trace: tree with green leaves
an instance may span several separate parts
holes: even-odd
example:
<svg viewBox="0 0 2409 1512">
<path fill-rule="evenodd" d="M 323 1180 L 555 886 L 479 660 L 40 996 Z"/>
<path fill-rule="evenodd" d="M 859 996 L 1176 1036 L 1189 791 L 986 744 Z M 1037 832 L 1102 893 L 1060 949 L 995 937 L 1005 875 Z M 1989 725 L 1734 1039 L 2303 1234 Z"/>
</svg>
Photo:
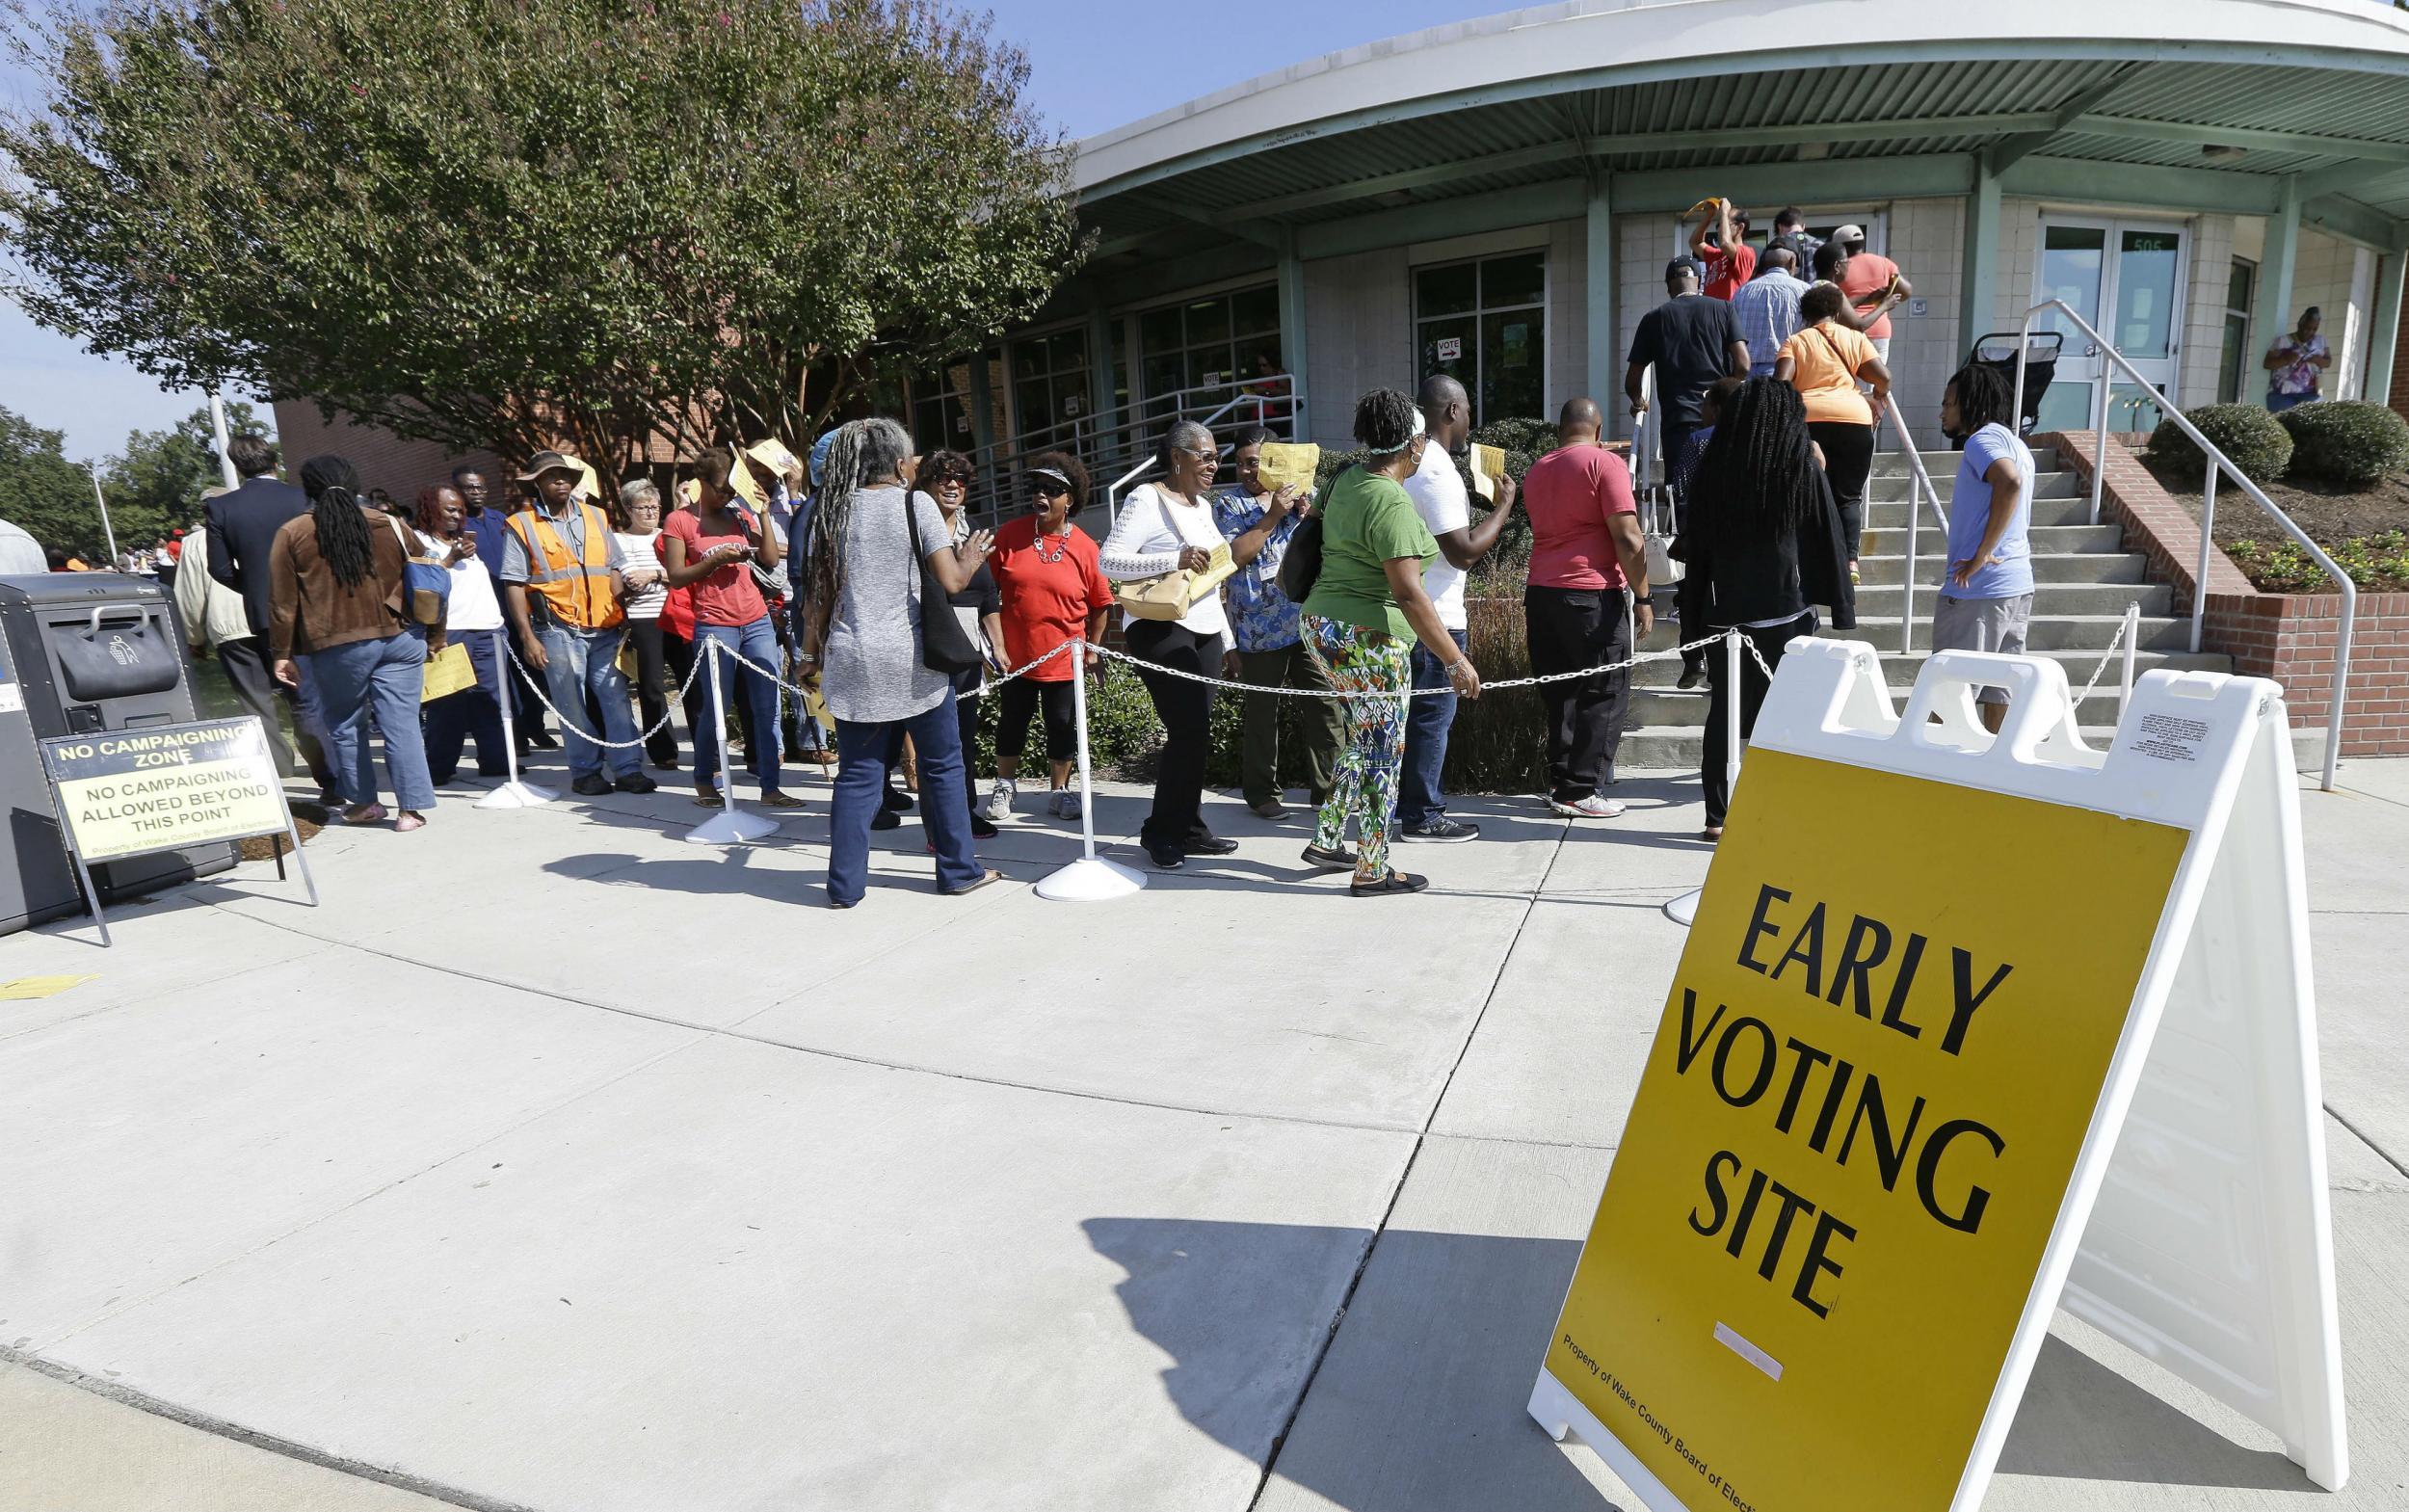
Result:
<svg viewBox="0 0 2409 1512">
<path fill-rule="evenodd" d="M 105 538 L 94 502 L 91 475 L 65 456 L 63 432 L 41 428 L 4 407 L 0 407 L 0 517 L 27 531 L 46 547 L 55 547 L 95 562 L 104 558 Z"/>
<path fill-rule="evenodd" d="M 63 0 L 45 22 L 18 29 L 19 61 L 52 82 L 43 107 L 0 122 L 0 146 L 16 169 L 0 187 L 0 234 L 24 271 L 11 289 L 35 317 L 178 387 L 250 387 L 462 449 L 490 447 L 511 458 L 563 443 L 614 474 L 661 442 L 682 456 L 727 439 L 805 438 L 874 382 L 959 356 L 1037 308 L 1081 255 L 1064 146 L 1023 102 L 1024 57 L 930 0 L 123 0 L 93 13 Z"/>
<path fill-rule="evenodd" d="M 101 476 L 120 545 L 130 550 L 148 545 L 179 527 L 189 527 L 200 517 L 203 491 L 223 482 L 210 414 L 205 404 L 167 430 L 130 432 L 122 452 L 105 462 Z M 268 429 L 246 402 L 228 400 L 225 405 L 229 435 Z"/>
</svg>

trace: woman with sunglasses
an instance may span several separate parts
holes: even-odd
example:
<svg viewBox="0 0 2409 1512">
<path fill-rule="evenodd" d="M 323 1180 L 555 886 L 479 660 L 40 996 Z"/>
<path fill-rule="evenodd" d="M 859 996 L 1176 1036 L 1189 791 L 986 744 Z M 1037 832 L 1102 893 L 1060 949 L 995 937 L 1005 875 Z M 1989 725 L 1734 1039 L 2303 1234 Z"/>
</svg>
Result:
<svg viewBox="0 0 2409 1512">
<path fill-rule="evenodd" d="M 950 449 L 929 452 L 920 459 L 914 477 L 916 487 L 936 502 L 956 545 L 972 534 L 966 504 L 974 470 L 968 455 Z M 991 562 L 978 567 L 966 588 L 948 596 L 948 602 L 971 642 L 980 649 L 988 666 L 994 666 L 1001 654 L 1000 599 Z M 973 751 L 983 706 L 983 667 L 954 675 L 957 715 L 965 766 L 964 793 L 973 837 L 988 838 L 997 834 L 993 824 L 979 812 Z"/>
<path fill-rule="evenodd" d="M 1140 832 L 1141 844 L 1157 869 L 1179 869 L 1187 856 L 1221 856 L 1236 850 L 1236 842 L 1215 836 L 1200 811 L 1209 749 L 1213 686 L 1177 675 L 1237 676 L 1221 594 L 1215 590 L 1197 598 L 1174 620 L 1125 618 L 1125 634 L 1129 652 L 1149 665 L 1140 672 L 1166 732 L 1151 812 Z M 1196 421 L 1180 420 L 1167 428 L 1156 456 L 1163 475 L 1131 491 L 1099 551 L 1100 567 L 1110 579 L 1148 579 L 1178 570 L 1203 571 L 1226 544 L 1215 522 L 1209 495 L 1220 462 L 1211 432 Z"/>
<path fill-rule="evenodd" d="M 1081 816 L 1080 798 L 1069 783 L 1076 745 L 1073 677 L 1100 665 L 1095 646 L 1101 638 L 1114 595 L 1099 564 L 1099 548 L 1093 539 L 1070 522 L 1087 502 L 1091 481 L 1083 466 L 1065 452 L 1048 452 L 1032 458 L 1025 482 L 1034 512 L 1000 527 L 990 562 L 1001 598 L 1002 660 L 1010 667 L 1023 666 L 1075 638 L 1086 640 L 1085 670 L 1067 651 L 998 689 L 997 777 L 986 802 L 989 820 L 1012 813 L 1030 718 L 1042 702 L 1049 773 L 1047 814 L 1074 820 Z"/>
</svg>

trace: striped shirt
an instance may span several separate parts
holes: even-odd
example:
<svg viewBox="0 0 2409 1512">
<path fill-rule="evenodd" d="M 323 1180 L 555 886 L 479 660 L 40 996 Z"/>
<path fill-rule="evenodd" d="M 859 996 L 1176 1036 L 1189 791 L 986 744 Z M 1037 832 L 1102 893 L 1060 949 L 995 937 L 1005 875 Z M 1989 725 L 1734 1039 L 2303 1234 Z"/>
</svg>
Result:
<svg viewBox="0 0 2409 1512">
<path fill-rule="evenodd" d="M 1742 336 L 1749 349 L 1752 378 L 1770 375 L 1781 347 L 1800 327 L 1800 303 L 1810 285 L 1784 270 L 1771 270 L 1751 280 L 1733 296 L 1731 304 Z"/>
</svg>

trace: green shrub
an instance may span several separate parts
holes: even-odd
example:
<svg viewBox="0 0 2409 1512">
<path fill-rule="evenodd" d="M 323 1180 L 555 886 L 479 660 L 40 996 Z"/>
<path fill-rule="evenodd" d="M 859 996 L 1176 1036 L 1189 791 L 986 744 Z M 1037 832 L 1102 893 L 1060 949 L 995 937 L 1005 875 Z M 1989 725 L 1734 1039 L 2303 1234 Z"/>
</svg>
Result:
<svg viewBox="0 0 2409 1512">
<path fill-rule="evenodd" d="M 2290 470 L 2294 475 L 2346 487 L 2362 487 L 2409 469 L 2409 422 L 2384 405 L 2360 401 L 2321 401 L 2298 406 L 2275 417 L 2291 441 Z"/>
<path fill-rule="evenodd" d="M 2184 411 L 2184 416 L 2249 479 L 2262 485 L 2281 477 L 2293 461 L 2293 437 L 2268 411 L 2255 405 L 2232 404 L 2204 406 Z M 2207 459 L 2198 446 L 2170 419 L 2162 419 L 2152 434 L 2148 452 L 2181 475 L 2199 480 L 2205 476 Z"/>
<path fill-rule="evenodd" d="M 2334 582 L 2307 552 L 2290 541 L 2272 543 L 2245 540 L 2225 546 L 2226 554 L 2263 591 L 2286 593 L 2324 593 L 2334 591 Z M 2383 588 L 2409 581 L 2409 535 L 2396 529 L 2370 537 L 2353 538 L 2330 546 L 2327 552 L 2359 588 Z"/>
</svg>

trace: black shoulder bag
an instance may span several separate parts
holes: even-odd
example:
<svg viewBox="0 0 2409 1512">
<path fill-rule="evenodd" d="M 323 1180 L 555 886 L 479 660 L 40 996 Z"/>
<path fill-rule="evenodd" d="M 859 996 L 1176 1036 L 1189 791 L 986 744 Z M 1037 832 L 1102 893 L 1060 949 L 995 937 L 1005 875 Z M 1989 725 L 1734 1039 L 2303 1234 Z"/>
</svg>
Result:
<svg viewBox="0 0 2409 1512">
<path fill-rule="evenodd" d="M 1291 534 L 1278 572 L 1278 585 L 1283 595 L 1292 603 L 1301 605 L 1310 596 L 1321 573 L 1323 551 L 1321 512 L 1316 507 L 1301 520 Z"/>
<path fill-rule="evenodd" d="M 920 584 L 921 663 L 927 668 L 952 678 L 979 668 L 984 660 L 979 650 L 955 614 L 949 595 L 928 562 L 917 526 L 915 502 L 912 491 L 907 489 L 905 502 L 908 529 Z"/>
</svg>

